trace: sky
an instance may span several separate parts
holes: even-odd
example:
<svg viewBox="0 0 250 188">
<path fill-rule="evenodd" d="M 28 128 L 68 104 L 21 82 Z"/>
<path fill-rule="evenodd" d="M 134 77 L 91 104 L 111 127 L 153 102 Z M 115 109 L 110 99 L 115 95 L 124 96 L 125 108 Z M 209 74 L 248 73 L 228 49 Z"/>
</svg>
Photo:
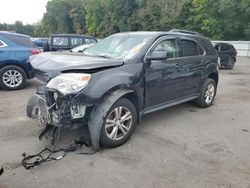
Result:
<svg viewBox="0 0 250 188">
<path fill-rule="evenodd" d="M 46 5 L 49 0 L 1 0 L 1 3 L 0 8 L 1 6 L 0 15 L 0 23 L 15 23 L 15 21 L 22 21 L 24 25 L 25 24 L 31 24 L 36 23 L 40 20 L 41 20 L 46 10 Z"/>
</svg>

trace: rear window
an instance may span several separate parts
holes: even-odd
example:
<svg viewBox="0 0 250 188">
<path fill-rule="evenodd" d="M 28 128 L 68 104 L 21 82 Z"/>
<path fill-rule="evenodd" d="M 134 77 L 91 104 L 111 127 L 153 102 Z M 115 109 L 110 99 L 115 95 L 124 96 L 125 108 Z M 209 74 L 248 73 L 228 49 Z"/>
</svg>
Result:
<svg viewBox="0 0 250 188">
<path fill-rule="evenodd" d="M 193 56 L 198 56 L 203 54 L 204 52 L 202 48 L 195 42 L 190 40 L 181 40 L 181 41 L 182 57 Z"/>
<path fill-rule="evenodd" d="M 221 51 L 226 51 L 231 50 L 231 46 L 226 44 L 222 44 L 221 47 Z"/>
<path fill-rule="evenodd" d="M 20 36 L 16 35 L 5 35 L 5 37 L 19 45 L 27 47 L 35 47 L 35 46 L 29 37 Z"/>
<path fill-rule="evenodd" d="M 69 41 L 68 37 L 53 37 L 52 44 L 52 45 L 61 46 L 68 46 L 69 45 Z"/>
</svg>

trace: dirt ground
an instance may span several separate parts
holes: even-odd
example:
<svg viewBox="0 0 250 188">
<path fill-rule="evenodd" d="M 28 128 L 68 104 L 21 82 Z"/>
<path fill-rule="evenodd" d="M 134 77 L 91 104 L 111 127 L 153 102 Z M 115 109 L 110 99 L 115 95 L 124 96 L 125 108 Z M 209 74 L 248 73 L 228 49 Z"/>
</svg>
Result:
<svg viewBox="0 0 250 188">
<path fill-rule="evenodd" d="M 71 187 L 78 188 L 82 187 L 101 188 L 105 187 L 128 188 L 136 187 L 153 188 L 227 188 L 250 188 L 250 58 L 239 58 L 234 70 L 221 70 L 217 96 L 213 107 L 206 109 L 200 109 L 189 103 L 180 105 L 144 116 L 134 135 L 125 145 L 114 149 L 103 149 L 99 152 L 91 156 L 74 153 L 70 153 L 63 160 L 50 162 L 29 170 L 24 169 L 20 164 L 23 152 L 34 154 L 50 144 L 47 140 L 38 141 L 38 135 L 41 129 L 34 120 L 28 119 L 25 114 L 26 103 L 38 84 L 35 80 L 29 82 L 24 90 L 9 92 L 0 90 L 0 164 L 5 165 L 5 172 L 0 178 L 0 188 L 28 188 L 43 187 L 50 188 L 55 187 L 66 188 Z M 64 133 L 62 139 L 68 143 L 77 131 L 73 130 L 68 133 Z"/>
</svg>

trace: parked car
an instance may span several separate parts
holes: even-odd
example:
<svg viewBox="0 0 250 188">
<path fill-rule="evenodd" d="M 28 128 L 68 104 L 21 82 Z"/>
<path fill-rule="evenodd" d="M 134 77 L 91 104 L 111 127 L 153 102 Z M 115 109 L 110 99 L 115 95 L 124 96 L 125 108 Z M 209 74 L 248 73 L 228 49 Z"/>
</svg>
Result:
<svg viewBox="0 0 250 188">
<path fill-rule="evenodd" d="M 44 44 L 43 49 L 44 52 L 51 51 L 56 51 L 69 50 L 75 47 L 85 44 L 89 44 L 97 42 L 97 39 L 94 37 L 85 35 L 71 34 L 54 34 L 50 36 L 49 41 L 49 42 Z"/>
<path fill-rule="evenodd" d="M 38 47 L 41 48 L 43 48 L 43 46 L 44 44 L 49 42 L 49 38 L 32 38 L 32 42 Z"/>
<path fill-rule="evenodd" d="M 226 43 L 216 43 L 214 46 L 217 52 L 218 52 L 219 58 L 219 67 L 222 68 L 229 69 L 233 69 L 234 66 L 236 61 L 237 52 L 233 45 Z"/>
<path fill-rule="evenodd" d="M 199 107 L 206 108 L 211 106 L 215 98 L 218 82 L 218 73 L 217 54 L 210 41 L 206 38 L 199 34 L 188 31 L 178 30 L 174 30 L 169 32 L 131 32 L 114 34 L 106 38 L 85 50 L 83 53 L 61 54 L 46 53 L 32 57 L 31 62 L 36 72 L 37 78 L 44 82 L 44 86 L 38 88 L 36 95 L 32 96 L 29 101 L 27 107 L 27 115 L 32 118 L 38 118 L 41 124 L 47 127 L 55 127 L 59 126 L 63 128 L 70 127 L 81 126 L 86 122 L 88 126 L 92 143 L 92 147 L 98 151 L 100 142 L 104 147 L 112 147 L 119 146 L 127 141 L 134 131 L 137 123 L 140 122 L 142 115 L 182 103 L 189 101 L 194 101 Z"/>
<path fill-rule="evenodd" d="M 26 80 L 34 77 L 34 72 L 29 62 L 29 56 L 34 55 L 40 53 L 40 52 L 37 48 L 32 42 L 29 36 L 13 33 L 0 31 L 0 88 L 10 90 L 14 90 L 23 88 L 26 84 Z"/>
</svg>

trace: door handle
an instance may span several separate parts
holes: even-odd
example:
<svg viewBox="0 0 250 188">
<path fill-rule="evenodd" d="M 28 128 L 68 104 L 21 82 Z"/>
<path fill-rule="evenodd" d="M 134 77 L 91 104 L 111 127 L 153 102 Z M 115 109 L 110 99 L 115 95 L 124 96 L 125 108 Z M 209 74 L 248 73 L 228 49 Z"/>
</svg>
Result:
<svg viewBox="0 0 250 188">
<path fill-rule="evenodd" d="M 176 67 L 180 67 L 180 64 L 175 64 Z"/>
</svg>

